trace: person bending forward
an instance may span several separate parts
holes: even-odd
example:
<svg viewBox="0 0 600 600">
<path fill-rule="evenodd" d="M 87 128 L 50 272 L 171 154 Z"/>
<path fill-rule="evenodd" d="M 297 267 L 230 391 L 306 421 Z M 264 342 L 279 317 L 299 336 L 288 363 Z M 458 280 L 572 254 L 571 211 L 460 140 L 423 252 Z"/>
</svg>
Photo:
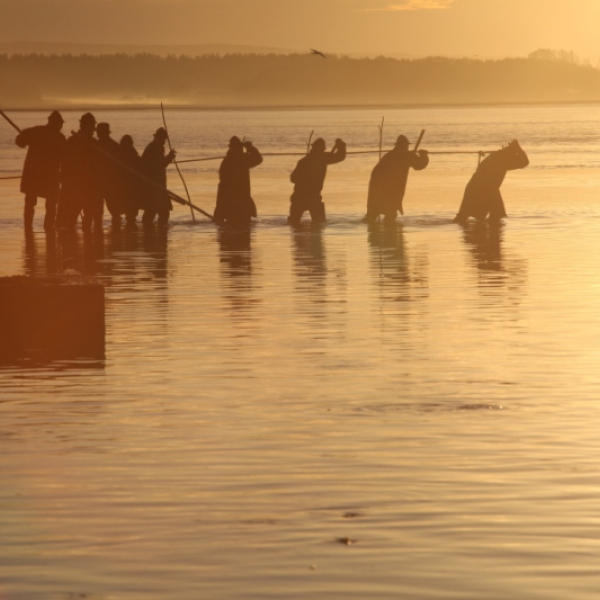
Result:
<svg viewBox="0 0 600 600">
<path fill-rule="evenodd" d="M 453 222 L 464 223 L 470 216 L 482 221 L 489 216 L 489 220 L 497 221 L 507 216 L 503 200 L 500 192 L 500 188 L 508 171 L 528 167 L 529 159 L 520 146 L 517 140 L 513 140 L 509 145 L 488 155 L 479 165 L 466 187 L 460 209 Z"/>
</svg>

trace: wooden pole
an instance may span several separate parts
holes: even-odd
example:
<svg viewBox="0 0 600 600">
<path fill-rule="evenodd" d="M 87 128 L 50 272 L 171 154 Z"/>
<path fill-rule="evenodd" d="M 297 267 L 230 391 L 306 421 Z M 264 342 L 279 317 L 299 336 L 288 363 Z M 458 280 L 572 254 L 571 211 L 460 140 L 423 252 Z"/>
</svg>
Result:
<svg viewBox="0 0 600 600">
<path fill-rule="evenodd" d="M 238 231 L 229 226 L 225 223 L 217 219 L 212 215 L 198 207 L 192 203 L 164 187 L 138 171 L 137 171 L 99 146 L 94 143 L 94 148 L 109 159 L 116 163 L 125 170 L 135 175 L 139 180 L 143 181 L 153 187 L 167 192 L 170 198 L 181 205 L 189 206 L 198 212 L 199 212 L 216 224 L 234 231 Z M 71 132 L 75 135 L 80 135 L 75 132 Z"/>
<path fill-rule="evenodd" d="M 0 110 L 0 115 L 15 129 L 18 133 L 22 133 L 22 130 L 6 115 L 4 111 Z"/>
<path fill-rule="evenodd" d="M 306 153 L 307 155 L 310 151 L 310 147 L 313 135 L 314 134 L 314 130 L 312 130 L 309 137 L 307 142 Z"/>
<path fill-rule="evenodd" d="M 194 211 L 191 205 L 191 197 L 186 183 L 181 171 L 179 167 L 176 159 L 174 159 L 173 162 L 179 175 L 185 190 L 188 200 L 190 204 L 190 210 L 192 218 L 194 223 L 196 222 Z M 163 104 L 161 101 L 161 111 L 163 123 L 167 137 L 167 140 L 170 151 L 173 150 L 168 130 Z"/>
<path fill-rule="evenodd" d="M 419 147 L 425 133 L 425 129 L 422 129 L 419 137 L 416 143 L 413 151 L 415 152 L 418 151 Z"/>
</svg>

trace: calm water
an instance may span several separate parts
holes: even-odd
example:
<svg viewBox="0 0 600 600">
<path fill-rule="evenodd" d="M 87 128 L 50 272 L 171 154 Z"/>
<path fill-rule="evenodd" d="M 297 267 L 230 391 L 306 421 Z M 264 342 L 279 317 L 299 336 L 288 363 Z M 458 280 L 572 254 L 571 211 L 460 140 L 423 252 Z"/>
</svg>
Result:
<svg viewBox="0 0 600 600">
<path fill-rule="evenodd" d="M 409 110 L 168 112 L 171 135 L 182 159 L 220 154 L 231 134 L 249 137 L 263 152 L 301 152 L 311 130 L 330 141 L 341 135 L 352 149 L 376 148 L 380 118 L 386 116 L 386 146 L 402 131 L 414 139 L 422 127 L 428 130 L 422 147 L 432 150 L 494 150 L 517 136 L 530 156 L 531 168 L 509 174 L 502 190 L 510 217 L 500 229 L 463 229 L 451 222 L 476 162 L 476 155 L 435 155 L 428 170 L 411 174 L 402 223 L 390 231 L 362 226 L 367 180 L 376 157 L 362 154 L 330 168 L 325 193 L 330 223 L 321 230 L 285 227 L 293 157 L 270 158 L 252 173 L 259 220 L 248 236 L 225 236 L 204 220 L 193 225 L 188 211 L 177 206 L 168 232 L 112 232 L 107 221 L 104 238 L 62 240 L 44 235 L 38 210 L 35 235 L 24 237 L 17 180 L 0 183 L 0 275 L 72 271 L 94 275 L 107 286 L 107 361 L 0 369 L 0 596 L 1 600 L 274 599 L 597 599 L 600 593 L 600 264 L 597 257 L 600 232 L 600 106 Z M 130 132 L 141 149 L 161 123 L 158 111 L 96 113 L 111 124 L 116 138 Z M 195 203 L 213 211 L 217 162 L 187 163 L 185 171 Z M 18 173 L 24 153 L 12 145 L 13 133 L 4 125 L 0 137 L 0 177 Z M 14 113 L 22 126 L 45 121 L 45 113 Z M 66 131 L 75 128 L 78 113 L 67 113 Z M 182 191 L 173 172 L 171 188 Z"/>
</svg>

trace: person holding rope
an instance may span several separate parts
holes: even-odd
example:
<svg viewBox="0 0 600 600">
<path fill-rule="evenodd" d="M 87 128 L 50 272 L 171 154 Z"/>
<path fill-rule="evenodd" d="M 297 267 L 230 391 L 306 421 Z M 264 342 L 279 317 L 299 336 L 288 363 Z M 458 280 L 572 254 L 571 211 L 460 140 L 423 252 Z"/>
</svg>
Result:
<svg viewBox="0 0 600 600">
<path fill-rule="evenodd" d="M 374 223 L 380 215 L 384 215 L 385 223 L 393 222 L 396 218 L 398 211 L 403 214 L 403 200 L 407 184 L 408 175 L 411 168 L 417 171 L 425 169 L 429 163 L 429 156 L 427 150 L 409 150 L 409 141 L 404 135 L 400 135 L 396 141 L 395 147 L 389 152 L 384 155 L 374 168 L 371 174 L 368 192 L 367 213 L 362 222 L 370 224 Z"/>
<path fill-rule="evenodd" d="M 339 138 L 335 140 L 335 143 L 331 152 L 326 152 L 326 144 L 323 138 L 317 138 L 312 144 L 310 152 L 304 157 L 300 159 L 290 177 L 291 182 L 295 184 L 294 191 L 291 197 L 290 212 L 287 220 L 290 225 L 298 226 L 305 211 L 309 210 L 313 224 L 324 223 L 326 218 L 325 209 L 321 194 L 323 187 L 328 165 L 342 162 L 346 157 L 346 143 Z"/>
<path fill-rule="evenodd" d="M 470 216 L 482 221 L 487 217 L 491 221 L 498 221 L 507 216 L 503 200 L 500 192 L 500 188 L 508 171 L 525 168 L 530 164 L 527 154 L 522 150 L 517 140 L 513 140 L 509 145 L 489 154 L 479 165 L 466 187 L 461 205 L 458 213 L 453 222 L 465 223 Z"/>
<path fill-rule="evenodd" d="M 229 149 L 220 166 L 219 173 L 219 181 L 214 218 L 229 225 L 235 229 L 246 229 L 250 224 L 251 218 L 257 216 L 256 206 L 251 196 L 250 169 L 255 167 L 262 163 L 263 159 L 257 148 L 249 141 L 242 142 L 236 135 L 229 140 Z"/>
<path fill-rule="evenodd" d="M 49 115 L 47 124 L 23 129 L 16 137 L 15 142 L 19 147 L 28 149 L 23 168 L 20 189 L 25 195 L 24 220 L 25 229 L 32 230 L 33 222 L 38 197 L 45 198 L 45 208 L 44 229 L 49 232 L 55 228 L 56 210 L 60 188 L 60 181 L 59 174 L 61 161 L 66 139 L 62 132 L 64 121 L 60 112 L 54 111 Z"/>
</svg>

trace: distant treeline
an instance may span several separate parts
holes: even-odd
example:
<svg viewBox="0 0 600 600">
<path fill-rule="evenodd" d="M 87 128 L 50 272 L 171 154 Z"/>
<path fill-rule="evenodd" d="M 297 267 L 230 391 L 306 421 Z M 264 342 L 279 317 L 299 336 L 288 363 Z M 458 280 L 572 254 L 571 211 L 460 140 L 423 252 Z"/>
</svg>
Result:
<svg viewBox="0 0 600 600">
<path fill-rule="evenodd" d="M 114 104 L 142 104 L 159 99 L 184 105 L 211 106 L 241 106 L 406 105 L 423 104 L 600 101 L 600 70 L 549 51 L 538 51 L 526 58 L 510 58 L 499 60 L 454 59 L 439 57 L 405 60 L 381 57 L 360 59 L 332 56 L 325 58 L 312 55 L 253 55 L 161 56 L 149 54 L 77 55 L 0 55 L 0 103 L 6 107 L 67 107 L 71 105 Z"/>
</svg>

